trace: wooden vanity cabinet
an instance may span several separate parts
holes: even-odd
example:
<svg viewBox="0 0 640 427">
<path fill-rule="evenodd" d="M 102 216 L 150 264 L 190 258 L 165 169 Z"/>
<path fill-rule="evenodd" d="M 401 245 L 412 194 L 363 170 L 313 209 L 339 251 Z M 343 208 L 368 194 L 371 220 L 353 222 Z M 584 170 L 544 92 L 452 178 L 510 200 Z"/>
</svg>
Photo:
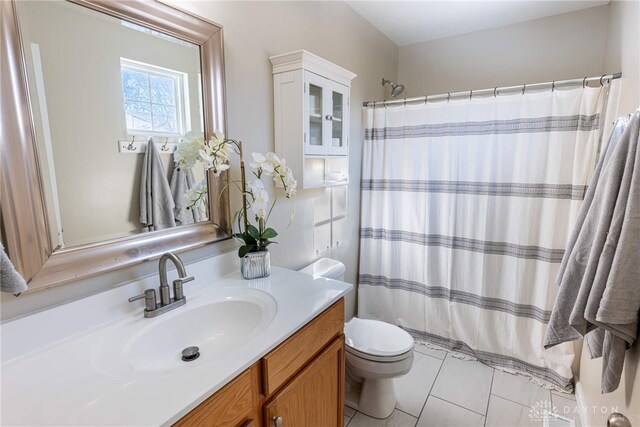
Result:
<svg viewBox="0 0 640 427">
<path fill-rule="evenodd" d="M 345 366 L 343 325 L 344 321 L 344 301 L 341 299 L 316 317 L 281 344 L 177 422 L 174 426 L 277 427 L 342 427 L 343 423 Z"/>
<path fill-rule="evenodd" d="M 264 405 L 264 425 L 276 427 L 285 426 L 315 427 L 320 426 L 342 426 L 343 422 L 344 366 L 344 337 L 338 337 L 329 346 L 288 383 Z"/>
<path fill-rule="evenodd" d="M 257 427 L 261 425 L 261 413 L 262 397 L 260 391 L 260 368 L 258 362 L 233 380 L 177 422 L 174 426 L 184 427 L 197 426 L 204 426 Z"/>
</svg>

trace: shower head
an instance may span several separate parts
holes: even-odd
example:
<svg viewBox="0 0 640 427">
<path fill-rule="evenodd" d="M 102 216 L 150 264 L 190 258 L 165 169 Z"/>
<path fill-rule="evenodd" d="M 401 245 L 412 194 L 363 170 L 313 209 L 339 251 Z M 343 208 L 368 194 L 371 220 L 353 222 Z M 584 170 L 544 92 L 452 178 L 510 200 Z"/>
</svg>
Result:
<svg viewBox="0 0 640 427">
<path fill-rule="evenodd" d="M 395 98 L 403 92 L 405 88 L 404 85 L 400 84 L 396 84 L 393 82 L 389 80 L 383 78 L 382 80 L 382 84 L 383 86 L 388 83 L 391 87 L 391 96 Z"/>
</svg>

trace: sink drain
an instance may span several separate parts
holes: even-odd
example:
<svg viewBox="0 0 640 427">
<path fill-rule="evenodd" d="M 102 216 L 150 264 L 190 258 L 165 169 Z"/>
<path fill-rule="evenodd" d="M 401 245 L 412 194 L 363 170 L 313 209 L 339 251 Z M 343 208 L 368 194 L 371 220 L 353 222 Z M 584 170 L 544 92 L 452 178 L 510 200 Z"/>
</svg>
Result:
<svg viewBox="0 0 640 427">
<path fill-rule="evenodd" d="M 199 347 L 195 346 L 191 346 L 182 350 L 182 360 L 186 362 L 194 361 L 195 360 L 200 356 Z"/>
</svg>

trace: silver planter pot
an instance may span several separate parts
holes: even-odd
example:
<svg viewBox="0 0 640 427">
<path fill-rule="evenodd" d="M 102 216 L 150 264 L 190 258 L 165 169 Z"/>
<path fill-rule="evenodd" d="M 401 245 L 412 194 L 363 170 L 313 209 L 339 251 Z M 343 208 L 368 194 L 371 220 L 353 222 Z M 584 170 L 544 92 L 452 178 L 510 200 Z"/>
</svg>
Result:
<svg viewBox="0 0 640 427">
<path fill-rule="evenodd" d="M 252 279 L 265 277 L 269 276 L 271 272 L 270 259 L 270 254 L 268 250 L 264 251 L 252 252 L 245 255 L 241 260 L 241 272 L 244 279 Z"/>
</svg>

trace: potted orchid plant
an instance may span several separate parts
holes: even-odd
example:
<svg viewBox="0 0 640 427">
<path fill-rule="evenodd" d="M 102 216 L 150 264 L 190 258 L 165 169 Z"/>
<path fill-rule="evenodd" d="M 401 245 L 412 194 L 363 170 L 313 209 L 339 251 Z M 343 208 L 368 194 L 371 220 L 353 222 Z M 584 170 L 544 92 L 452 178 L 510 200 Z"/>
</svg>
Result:
<svg viewBox="0 0 640 427">
<path fill-rule="evenodd" d="M 268 248 L 278 233 L 267 224 L 277 201 L 277 195 L 270 204 L 270 197 L 262 181 L 262 177 L 272 177 L 276 185 L 282 187 L 286 198 L 292 200 L 296 193 L 297 183 L 290 168 L 286 164 L 286 159 L 281 159 L 274 153 L 270 152 L 265 155 L 253 152 L 250 164 L 254 178 L 247 183 L 242 145 L 241 141 L 226 138 L 217 131 L 211 140 L 207 141 L 200 135 L 187 135 L 187 141 L 179 143 L 174 158 L 180 168 L 190 169 L 198 162 L 204 163 L 206 169 L 217 176 L 229 168 L 229 160 L 232 153 L 238 154 L 240 158 L 241 178 L 240 182 L 232 181 L 227 185 L 237 185 L 242 197 L 242 207 L 234 216 L 233 224 L 237 224 L 237 231 L 232 235 L 243 243 L 238 250 L 238 255 L 241 259 L 241 269 L 244 279 L 267 277 L 270 273 L 270 259 Z M 185 196 L 187 208 L 193 209 L 206 200 L 208 194 L 206 178 L 189 189 Z"/>
</svg>

